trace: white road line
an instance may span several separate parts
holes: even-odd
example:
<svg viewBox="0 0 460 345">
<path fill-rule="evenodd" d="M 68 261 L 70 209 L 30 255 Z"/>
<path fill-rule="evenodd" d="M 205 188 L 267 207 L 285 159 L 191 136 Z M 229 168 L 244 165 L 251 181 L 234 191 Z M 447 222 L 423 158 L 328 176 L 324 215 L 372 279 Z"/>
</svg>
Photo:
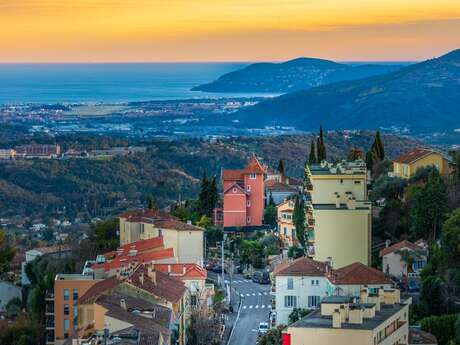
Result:
<svg viewBox="0 0 460 345">
<path fill-rule="evenodd" d="M 248 293 L 245 295 L 249 297 L 251 295 Z"/>
<path fill-rule="evenodd" d="M 264 292 L 264 295 L 268 295 L 268 293 L 266 292 Z"/>
<path fill-rule="evenodd" d="M 258 309 L 259 307 L 259 305 L 257 305 L 256 304 L 255 309 Z"/>
<path fill-rule="evenodd" d="M 240 294 L 240 297 L 244 297 L 244 294 Z"/>
<path fill-rule="evenodd" d="M 254 307 L 251 305 L 250 304 L 249 309 L 252 309 Z"/>
<path fill-rule="evenodd" d="M 244 306 L 243 305 L 243 309 L 246 309 L 248 307 Z"/>
<path fill-rule="evenodd" d="M 261 305 L 261 308 L 264 309 L 265 307 L 265 305 Z"/>
<path fill-rule="evenodd" d="M 255 296 L 257 294 L 253 293 L 252 292 L 252 296 Z"/>
<path fill-rule="evenodd" d="M 259 292 L 258 295 L 261 296 L 262 296 L 262 293 Z"/>
</svg>

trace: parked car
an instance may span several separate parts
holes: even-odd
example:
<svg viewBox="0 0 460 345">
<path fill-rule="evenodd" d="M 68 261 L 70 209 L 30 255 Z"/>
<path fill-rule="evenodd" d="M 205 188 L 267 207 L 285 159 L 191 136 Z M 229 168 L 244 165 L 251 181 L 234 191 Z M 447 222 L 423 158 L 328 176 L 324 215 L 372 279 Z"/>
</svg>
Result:
<svg viewBox="0 0 460 345">
<path fill-rule="evenodd" d="M 213 267 L 212 271 L 216 273 L 222 273 L 222 267 L 221 265 L 217 265 Z M 227 273 L 227 270 L 225 269 L 224 273 Z"/>
<path fill-rule="evenodd" d="M 270 278 L 268 272 L 264 271 L 257 271 L 253 273 L 252 277 L 252 281 L 259 284 L 270 284 Z"/>
<path fill-rule="evenodd" d="M 267 322 L 260 322 L 259 324 L 258 331 L 258 335 L 259 337 L 262 336 L 268 332 L 269 328 L 269 326 Z"/>
</svg>

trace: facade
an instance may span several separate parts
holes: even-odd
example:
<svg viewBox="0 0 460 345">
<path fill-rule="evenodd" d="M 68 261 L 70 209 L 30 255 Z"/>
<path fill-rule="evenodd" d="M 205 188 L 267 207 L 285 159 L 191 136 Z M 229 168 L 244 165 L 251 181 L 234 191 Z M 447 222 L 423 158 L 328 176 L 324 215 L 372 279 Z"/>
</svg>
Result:
<svg viewBox="0 0 460 345">
<path fill-rule="evenodd" d="M 417 148 L 396 158 L 393 162 L 393 174 L 394 176 L 407 179 L 415 175 L 416 171 L 421 168 L 432 166 L 437 168 L 442 176 L 447 176 L 451 173 L 452 163 L 441 153 L 434 150 L 422 148 Z"/>
<path fill-rule="evenodd" d="M 16 151 L 13 149 L 0 149 L 0 160 L 10 160 L 15 158 L 16 156 Z"/>
<path fill-rule="evenodd" d="M 417 277 L 420 275 L 420 271 L 426 266 L 428 255 L 428 246 L 422 239 L 414 243 L 403 239 L 403 241 L 396 243 L 381 250 L 379 255 L 382 259 L 382 271 L 387 275 L 398 278 L 409 277 Z"/>
<path fill-rule="evenodd" d="M 223 223 L 224 227 L 236 227 L 259 226 L 263 225 L 263 216 L 265 204 L 265 200 L 264 181 L 267 168 L 259 162 L 255 155 L 253 155 L 245 168 L 241 170 L 223 170 L 222 174 L 223 192 Z"/>
<path fill-rule="evenodd" d="M 0 313 L 5 312 L 7 304 L 14 298 L 18 298 L 22 301 L 22 289 L 16 285 L 9 282 L 4 281 L 0 281 Z"/>
<path fill-rule="evenodd" d="M 371 259 L 371 252 L 372 206 L 367 197 L 367 172 L 365 162 L 359 160 L 354 162 L 345 161 L 335 164 L 323 163 L 306 167 L 305 172 L 306 178 L 305 187 L 307 210 L 307 225 L 308 245 L 307 252 L 309 256 L 319 261 L 330 261 L 334 267 L 342 267 L 358 261 L 369 266 Z"/>
<path fill-rule="evenodd" d="M 174 251 L 174 255 L 179 263 L 195 263 L 202 265 L 203 261 L 204 243 L 204 229 L 191 224 L 182 222 L 169 214 L 154 210 L 137 210 L 124 213 L 120 217 L 120 245 L 122 246 L 142 240 L 145 240 L 162 236 L 165 248 L 172 248 Z"/>
<path fill-rule="evenodd" d="M 359 298 L 339 297 L 334 296 L 325 298 L 321 304 L 321 308 L 289 326 L 283 334 L 283 345 L 305 345 L 309 344 L 322 345 L 334 344 L 339 345 L 373 345 L 378 344 L 383 345 L 408 344 L 409 338 L 409 307 L 411 299 L 400 301 L 399 290 L 379 290 L 378 294 L 370 294 L 364 288 Z"/>
<path fill-rule="evenodd" d="M 60 345 L 67 339 L 72 337 L 77 334 L 78 324 L 78 308 L 79 298 L 89 290 L 94 285 L 101 280 L 95 279 L 91 276 L 79 274 L 58 274 L 55 279 L 53 292 L 48 294 L 46 302 L 47 302 L 45 314 L 46 318 L 47 344 L 53 344 Z"/>
<path fill-rule="evenodd" d="M 288 199 L 277 205 L 277 232 L 282 242 L 284 247 L 289 247 L 293 246 L 297 244 L 296 234 L 296 230 L 293 221 L 294 200 Z"/>
<path fill-rule="evenodd" d="M 16 147 L 17 154 L 26 158 L 55 158 L 59 156 L 61 152 L 60 145 L 54 144 L 56 145 L 44 144 L 29 144 L 27 145 L 23 145 Z"/>
<path fill-rule="evenodd" d="M 316 261 L 306 257 L 302 257 L 291 262 L 281 264 L 276 267 L 274 273 L 274 285 L 272 289 L 275 293 L 276 324 L 280 325 L 288 323 L 289 316 L 295 308 L 312 309 L 316 309 L 325 298 L 333 296 L 350 297 L 360 295 L 361 290 L 365 288 L 372 293 L 377 293 L 379 289 L 391 289 L 391 282 L 388 277 L 380 271 L 358 262 L 338 269 L 334 269 L 327 263 Z"/>
</svg>

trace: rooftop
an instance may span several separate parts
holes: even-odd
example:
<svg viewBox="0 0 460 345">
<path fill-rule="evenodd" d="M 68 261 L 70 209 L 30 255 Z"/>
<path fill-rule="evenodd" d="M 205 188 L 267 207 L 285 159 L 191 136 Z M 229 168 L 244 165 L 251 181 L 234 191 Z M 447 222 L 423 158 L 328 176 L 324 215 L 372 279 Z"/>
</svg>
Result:
<svg viewBox="0 0 460 345">
<path fill-rule="evenodd" d="M 176 230 L 193 231 L 204 231 L 204 229 L 194 225 L 182 222 L 177 218 L 168 213 L 157 210 L 152 210 L 139 209 L 126 212 L 120 215 L 120 218 L 124 218 L 128 222 L 139 223 L 143 223 L 154 224 L 155 227 L 160 228 Z"/>
<path fill-rule="evenodd" d="M 430 149 L 422 148 L 416 148 L 408 152 L 397 157 L 393 162 L 405 164 L 410 164 L 429 155 L 434 154 L 438 154 L 443 156 L 443 154 L 434 150 Z"/>
<path fill-rule="evenodd" d="M 382 272 L 374 268 L 365 265 L 359 262 L 355 262 L 347 266 L 334 270 L 328 275 L 328 279 L 335 285 L 353 285 L 376 284 L 392 284 L 391 280 Z"/>
<path fill-rule="evenodd" d="M 423 243 L 423 241 L 419 240 L 415 243 L 413 243 L 407 240 L 403 240 L 390 246 L 382 249 L 381 251 L 380 249 L 379 256 L 381 257 L 394 252 L 398 251 L 402 249 L 420 250 L 424 249 L 419 245 Z"/>
<path fill-rule="evenodd" d="M 284 263 L 276 266 L 274 274 L 277 276 L 324 276 L 326 272 L 326 264 L 318 261 L 313 260 L 307 257 L 302 257 L 290 262 Z"/>
<path fill-rule="evenodd" d="M 376 312 L 374 318 L 363 318 L 362 324 L 354 324 L 346 322 L 341 323 L 341 329 L 350 329 L 373 330 L 388 319 L 400 311 L 407 305 L 399 303 L 395 304 L 382 304 L 379 312 Z M 288 327 L 309 328 L 327 328 L 332 329 L 332 316 L 323 316 L 320 309 L 318 309 Z"/>
<path fill-rule="evenodd" d="M 312 175 L 366 175 L 367 171 L 366 164 L 363 160 L 359 160 L 355 161 L 343 161 L 336 163 L 332 163 L 324 162 L 320 164 L 313 164 L 309 166 L 310 171 Z"/>
<path fill-rule="evenodd" d="M 55 276 L 55 280 L 94 280 L 94 279 L 91 275 L 75 274 L 58 274 Z"/>
</svg>

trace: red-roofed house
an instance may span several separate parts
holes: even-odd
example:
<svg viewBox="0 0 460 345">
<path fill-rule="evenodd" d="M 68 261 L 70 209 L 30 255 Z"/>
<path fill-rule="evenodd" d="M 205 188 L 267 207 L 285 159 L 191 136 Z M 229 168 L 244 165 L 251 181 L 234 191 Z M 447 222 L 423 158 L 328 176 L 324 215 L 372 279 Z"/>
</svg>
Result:
<svg viewBox="0 0 460 345">
<path fill-rule="evenodd" d="M 120 216 L 120 243 L 122 247 L 130 250 L 128 245 L 141 240 L 148 240 L 153 238 L 162 237 L 164 245 L 164 247 L 173 249 L 178 262 L 183 263 L 193 263 L 202 264 L 203 260 L 203 237 L 204 229 L 193 225 L 189 223 L 185 223 L 170 214 L 155 210 L 134 210 L 125 213 Z"/>
<path fill-rule="evenodd" d="M 422 239 L 414 243 L 404 240 L 384 248 L 380 251 L 379 255 L 382 259 L 382 271 L 388 275 L 399 278 L 412 276 L 413 277 L 419 276 L 420 272 L 427 264 L 428 250 L 427 244 Z"/>
<path fill-rule="evenodd" d="M 223 170 L 222 174 L 224 199 L 223 208 L 224 227 L 236 227 L 259 226 L 263 225 L 263 217 L 265 201 L 264 182 L 265 175 L 267 168 L 261 164 L 255 155 L 253 155 L 244 169 L 240 170 Z"/>
<path fill-rule="evenodd" d="M 416 148 L 396 158 L 393 162 L 393 172 L 395 176 L 407 179 L 415 175 L 416 171 L 421 168 L 431 166 L 435 166 L 439 170 L 440 174 L 446 176 L 451 173 L 452 164 L 446 156 L 439 152 L 431 149 L 421 148 Z"/>
</svg>

